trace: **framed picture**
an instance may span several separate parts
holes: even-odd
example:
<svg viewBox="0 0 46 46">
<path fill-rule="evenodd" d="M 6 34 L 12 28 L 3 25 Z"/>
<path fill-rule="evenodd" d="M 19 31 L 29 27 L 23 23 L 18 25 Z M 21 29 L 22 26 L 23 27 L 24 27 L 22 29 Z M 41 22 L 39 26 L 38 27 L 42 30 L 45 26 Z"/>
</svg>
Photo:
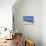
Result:
<svg viewBox="0 0 46 46">
<path fill-rule="evenodd" d="M 34 16 L 23 16 L 23 23 L 27 25 L 35 23 L 34 22 Z"/>
</svg>

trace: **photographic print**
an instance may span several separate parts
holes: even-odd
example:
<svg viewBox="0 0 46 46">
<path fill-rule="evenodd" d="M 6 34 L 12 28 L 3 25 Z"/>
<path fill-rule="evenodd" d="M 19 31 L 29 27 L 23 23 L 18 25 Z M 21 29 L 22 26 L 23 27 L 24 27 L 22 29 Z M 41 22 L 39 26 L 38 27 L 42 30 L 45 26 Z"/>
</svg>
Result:
<svg viewBox="0 0 46 46">
<path fill-rule="evenodd" d="M 23 16 L 23 20 L 24 24 L 33 24 L 34 22 L 34 16 Z"/>
</svg>

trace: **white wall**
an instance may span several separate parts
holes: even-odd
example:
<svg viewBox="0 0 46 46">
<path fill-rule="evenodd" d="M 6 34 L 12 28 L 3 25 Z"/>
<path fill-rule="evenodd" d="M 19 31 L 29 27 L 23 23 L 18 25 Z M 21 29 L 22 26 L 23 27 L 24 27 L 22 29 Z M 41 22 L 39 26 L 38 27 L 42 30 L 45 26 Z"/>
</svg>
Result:
<svg viewBox="0 0 46 46">
<path fill-rule="evenodd" d="M 40 31 L 41 33 L 41 26 L 40 28 L 41 24 L 40 22 L 41 18 L 40 20 L 41 12 L 41 0 L 23 0 L 23 2 L 19 5 L 16 7 L 17 4 L 13 6 L 14 10 L 13 8 L 14 12 L 15 20 L 15 25 L 16 29 L 20 32 L 23 32 L 25 38 L 28 37 L 26 38 L 31 39 L 35 41 L 36 46 L 42 46 L 40 45 L 41 43 L 41 36 Z M 24 25 L 23 22 L 23 16 L 34 16 L 34 24 L 32 25 Z"/>
<path fill-rule="evenodd" d="M 41 8 L 41 34 L 42 46 L 46 46 L 46 0 L 42 0 L 41 5 L 42 3 Z"/>
<path fill-rule="evenodd" d="M 16 0 L 0 0 L 0 27 L 6 27 L 10 29 L 12 28 L 12 7 Z"/>
</svg>

